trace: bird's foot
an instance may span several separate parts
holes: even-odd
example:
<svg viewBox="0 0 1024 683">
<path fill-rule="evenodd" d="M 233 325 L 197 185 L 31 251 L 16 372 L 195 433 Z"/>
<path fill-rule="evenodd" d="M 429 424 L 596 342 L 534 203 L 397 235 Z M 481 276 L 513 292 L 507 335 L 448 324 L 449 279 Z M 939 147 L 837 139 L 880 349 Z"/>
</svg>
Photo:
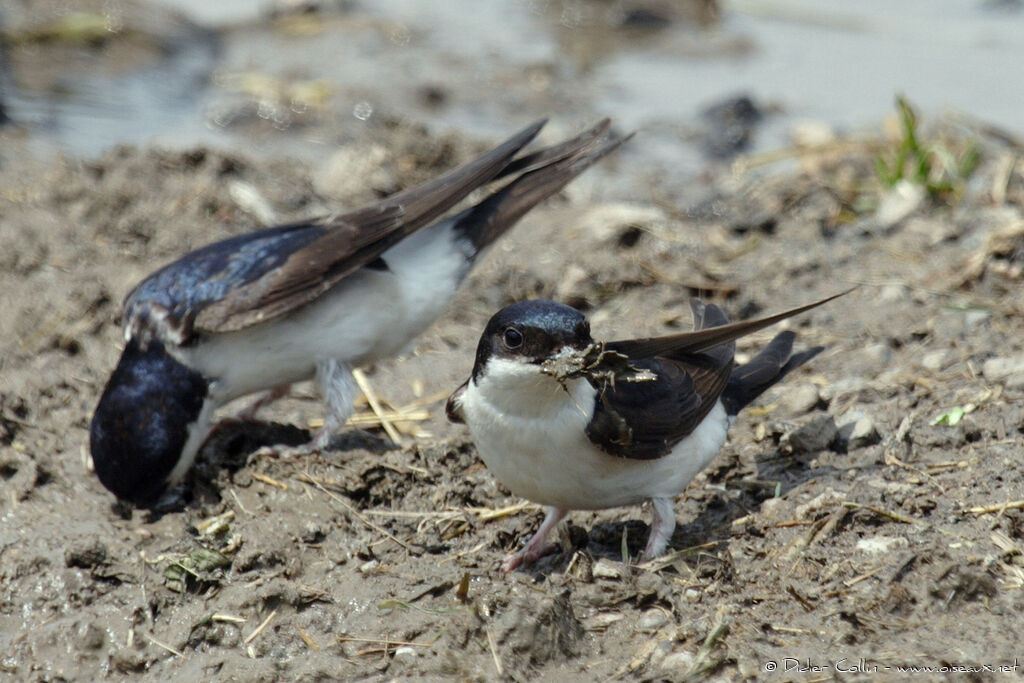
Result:
<svg viewBox="0 0 1024 683">
<path fill-rule="evenodd" d="M 515 553 L 506 557 L 501 564 L 501 572 L 506 575 L 520 566 L 528 566 L 544 555 L 554 550 L 555 546 L 542 541 L 536 548 L 532 547 L 532 543 L 528 544 Z"/>
<path fill-rule="evenodd" d="M 506 574 L 520 566 L 528 565 L 551 550 L 554 546 L 546 543 L 546 539 L 551 530 L 566 516 L 569 510 L 555 507 L 547 507 L 545 518 L 539 528 L 526 544 L 517 552 L 505 558 L 501 566 L 502 573 Z"/>
<path fill-rule="evenodd" d="M 315 453 L 322 452 L 328 448 L 333 434 L 334 423 L 328 420 L 323 427 L 319 429 L 311 440 L 306 443 L 297 445 L 277 444 L 264 446 L 253 453 L 257 457 L 269 457 L 286 460 L 300 458 Z"/>
</svg>

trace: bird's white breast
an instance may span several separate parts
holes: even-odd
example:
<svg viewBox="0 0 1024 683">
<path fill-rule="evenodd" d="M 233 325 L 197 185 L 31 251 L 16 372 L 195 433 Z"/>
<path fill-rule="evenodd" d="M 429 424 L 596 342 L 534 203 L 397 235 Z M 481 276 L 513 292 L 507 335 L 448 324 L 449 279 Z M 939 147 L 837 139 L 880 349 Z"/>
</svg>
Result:
<svg viewBox="0 0 1024 683">
<path fill-rule="evenodd" d="M 214 380 L 210 389 L 222 402 L 267 388 L 312 378 L 318 361 L 330 358 L 356 366 L 397 354 L 443 313 L 470 266 L 471 247 L 452 231 L 452 221 L 446 220 L 413 234 L 383 254 L 388 270 L 361 268 L 313 302 L 285 316 L 235 332 L 210 336 L 196 346 L 179 349 L 184 361 Z"/>
<path fill-rule="evenodd" d="M 608 455 L 592 444 L 584 432 L 593 413 L 595 392 L 585 380 L 570 381 L 567 392 L 553 378 L 539 374 L 539 368 L 515 361 L 492 358 L 479 382 L 470 380 L 461 399 L 463 413 L 480 455 L 495 477 L 515 494 L 542 504 L 572 509 L 598 509 L 638 503 L 651 498 L 676 497 L 724 445 L 729 422 L 721 403 L 717 403 L 700 425 L 665 456 L 652 460 L 638 460 Z"/>
</svg>

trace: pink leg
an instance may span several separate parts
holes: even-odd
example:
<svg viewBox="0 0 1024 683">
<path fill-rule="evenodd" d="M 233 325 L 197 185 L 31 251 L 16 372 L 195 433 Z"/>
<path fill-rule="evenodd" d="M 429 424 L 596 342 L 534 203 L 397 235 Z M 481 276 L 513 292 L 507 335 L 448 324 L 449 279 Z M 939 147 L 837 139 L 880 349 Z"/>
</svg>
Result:
<svg viewBox="0 0 1024 683">
<path fill-rule="evenodd" d="M 256 453 L 262 457 L 280 457 L 284 458 L 301 457 L 311 453 L 323 451 L 328 445 L 331 438 L 340 425 L 340 420 L 333 414 L 329 412 L 322 427 L 316 431 L 313 438 L 307 443 L 297 446 L 271 445 L 260 448 Z"/>
<path fill-rule="evenodd" d="M 273 388 L 262 393 L 250 404 L 235 414 L 235 419 L 243 421 L 249 421 L 254 419 L 256 413 L 259 409 L 276 401 L 285 396 L 290 389 L 291 384 L 285 384 Z"/>
<path fill-rule="evenodd" d="M 327 447 L 333 434 L 341 427 L 341 421 L 336 414 L 328 410 L 321 428 L 317 430 L 312 440 L 303 447 L 309 451 L 320 451 Z"/>
<path fill-rule="evenodd" d="M 568 513 L 567 509 L 548 506 L 546 510 L 546 515 L 541 525 L 532 537 L 519 551 L 505 558 L 501 566 L 502 573 L 506 574 L 521 565 L 528 565 L 544 554 L 548 547 L 545 542 L 547 536 Z"/>
<path fill-rule="evenodd" d="M 647 545 L 641 557 L 642 561 L 650 560 L 663 554 L 673 533 L 676 523 L 672 500 L 667 498 L 655 498 L 651 500 L 653 515 L 651 529 Z"/>
</svg>

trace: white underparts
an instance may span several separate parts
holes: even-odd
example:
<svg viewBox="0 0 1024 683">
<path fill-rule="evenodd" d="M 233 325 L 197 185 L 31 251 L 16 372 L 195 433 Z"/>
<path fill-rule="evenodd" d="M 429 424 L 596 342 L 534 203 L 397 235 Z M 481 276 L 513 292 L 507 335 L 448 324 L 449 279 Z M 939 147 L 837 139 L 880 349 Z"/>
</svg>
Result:
<svg viewBox="0 0 1024 683">
<path fill-rule="evenodd" d="M 491 358 L 479 381 L 470 381 L 462 398 L 462 408 L 480 455 L 495 477 L 515 494 L 542 504 L 568 509 L 599 509 L 639 503 L 656 498 L 674 499 L 724 445 L 729 422 L 723 407 L 718 402 L 697 428 L 660 459 L 641 460 L 612 456 L 600 450 L 587 438 L 585 430 L 594 409 L 595 391 L 585 380 L 568 381 L 567 391 L 551 378 L 540 374 L 538 366 L 515 360 Z"/>
<path fill-rule="evenodd" d="M 170 350 L 184 363 L 211 379 L 211 395 L 219 404 L 272 387 L 312 379 L 322 364 L 330 360 L 353 368 L 398 354 L 443 313 L 470 266 L 466 242 L 457 236 L 449 219 L 417 232 L 382 255 L 388 269 L 361 268 L 313 302 L 283 317 L 234 332 L 206 336 L 197 344 Z M 329 404 L 333 401 L 343 408 L 347 398 L 325 398 Z"/>
</svg>

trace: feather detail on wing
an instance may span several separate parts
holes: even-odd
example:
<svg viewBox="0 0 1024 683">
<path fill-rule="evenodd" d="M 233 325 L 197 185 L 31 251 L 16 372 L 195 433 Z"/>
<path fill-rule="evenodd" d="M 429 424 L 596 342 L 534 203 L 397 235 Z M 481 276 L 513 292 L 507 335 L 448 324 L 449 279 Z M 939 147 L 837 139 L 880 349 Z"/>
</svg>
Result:
<svg viewBox="0 0 1024 683">
<path fill-rule="evenodd" d="M 648 459 L 664 456 L 680 441 L 694 431 L 729 386 L 729 394 L 725 399 L 730 408 L 745 405 L 790 370 L 809 359 L 820 350 L 816 348 L 787 360 L 792 343 L 791 333 L 782 333 L 751 363 L 738 369 L 741 376 L 732 382 L 735 339 L 824 304 L 853 290 L 848 291 L 777 314 L 753 320 L 730 323 L 722 308 L 695 299 L 691 301 L 695 331 L 665 337 L 609 342 L 605 348 L 628 356 L 632 365 L 651 370 L 658 378 L 645 382 L 600 384 L 593 417 L 586 430 L 590 440 L 605 452 L 624 457 Z"/>
<path fill-rule="evenodd" d="M 704 352 L 667 353 L 655 358 L 631 358 L 632 365 L 650 370 L 656 377 L 653 381 L 604 383 L 599 389 L 593 417 L 587 428 L 588 438 L 603 451 L 616 456 L 638 459 L 653 459 L 667 455 L 676 444 L 691 433 L 707 415 L 725 388 L 733 364 L 734 342 L 727 342 Z M 729 324 L 728 316 L 718 307 L 693 298 L 691 302 L 695 329 Z M 622 342 L 612 342 L 607 347 L 623 353 Z"/>
</svg>

